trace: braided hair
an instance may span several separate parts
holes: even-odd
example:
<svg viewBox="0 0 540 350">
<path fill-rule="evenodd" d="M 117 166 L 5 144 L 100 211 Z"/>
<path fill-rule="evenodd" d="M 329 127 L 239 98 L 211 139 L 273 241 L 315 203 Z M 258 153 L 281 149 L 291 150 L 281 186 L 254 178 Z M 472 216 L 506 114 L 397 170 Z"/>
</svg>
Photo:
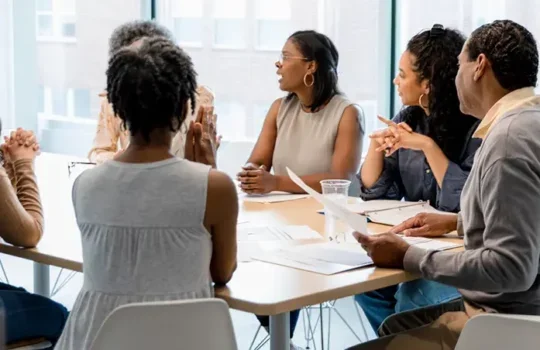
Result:
<svg viewBox="0 0 540 350">
<path fill-rule="evenodd" d="M 460 110 L 460 105 L 455 84 L 455 80 L 458 69 L 458 58 L 466 39 L 459 31 L 447 29 L 436 23 L 432 29 L 421 32 L 413 37 L 407 44 L 407 49 L 414 57 L 413 70 L 417 75 L 419 83 L 425 79 L 429 80 L 429 102 L 428 107 L 430 115 L 428 117 L 420 106 L 406 107 L 403 111 L 403 120 L 415 130 L 418 126 L 421 133 L 426 135 L 433 139 L 447 157 L 454 162 L 460 162 L 464 148 L 467 144 L 471 129 L 477 124 L 478 120 L 471 116 L 463 114 Z"/>
<path fill-rule="evenodd" d="M 173 34 L 165 27 L 153 21 L 143 20 L 135 20 L 123 24 L 116 28 L 111 35 L 109 41 L 109 56 L 111 56 L 117 51 L 126 46 L 128 46 L 144 37 L 152 37 L 157 36 L 166 38 L 174 42 Z"/>
<path fill-rule="evenodd" d="M 172 132 L 176 132 L 182 124 L 187 114 L 189 104 L 194 110 L 197 81 L 193 64 L 189 56 L 181 49 L 169 40 L 163 37 L 143 38 L 139 46 L 120 49 L 110 58 L 107 71 L 107 97 L 112 105 L 114 113 L 122 120 L 124 127 L 128 129 L 132 135 L 140 133 L 148 143 L 150 139 L 150 134 L 154 129 L 163 128 L 169 128 Z"/>
<path fill-rule="evenodd" d="M 532 87 L 536 86 L 537 82 L 539 59 L 537 45 L 532 33 L 519 24 L 510 20 L 497 20 L 491 23 L 486 24 L 476 29 L 471 35 L 467 44 L 469 62 L 477 59 L 480 54 L 484 54 L 490 63 L 494 74 L 501 86 L 505 89 L 511 91 L 526 87 Z"/>
</svg>

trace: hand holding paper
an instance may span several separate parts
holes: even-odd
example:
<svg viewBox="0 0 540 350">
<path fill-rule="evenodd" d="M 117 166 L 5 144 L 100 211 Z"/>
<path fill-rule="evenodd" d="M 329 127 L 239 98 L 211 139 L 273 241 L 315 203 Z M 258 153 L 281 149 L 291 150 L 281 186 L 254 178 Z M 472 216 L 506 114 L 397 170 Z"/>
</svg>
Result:
<svg viewBox="0 0 540 350">
<path fill-rule="evenodd" d="M 353 212 L 324 196 L 305 184 L 293 171 L 288 168 L 287 169 L 288 174 L 292 181 L 300 187 L 315 199 L 329 209 L 334 215 L 343 220 L 352 228 L 359 233 L 365 235 L 369 235 L 367 228 L 367 222 L 366 218 Z"/>
</svg>

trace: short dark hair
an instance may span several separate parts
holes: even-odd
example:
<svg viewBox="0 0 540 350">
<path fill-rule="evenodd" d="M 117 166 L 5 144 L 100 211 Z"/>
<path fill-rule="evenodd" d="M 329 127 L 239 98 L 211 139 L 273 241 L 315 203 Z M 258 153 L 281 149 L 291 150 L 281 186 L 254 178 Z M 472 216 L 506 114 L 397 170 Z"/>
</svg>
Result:
<svg viewBox="0 0 540 350">
<path fill-rule="evenodd" d="M 112 56 L 117 51 L 126 46 L 130 45 L 136 41 L 144 37 L 152 37 L 157 36 L 166 38 L 174 42 L 174 36 L 167 28 L 153 21 L 145 20 L 136 20 L 121 25 L 114 30 L 109 39 L 109 55 Z"/>
<path fill-rule="evenodd" d="M 150 134 L 154 129 L 168 127 L 173 133 L 181 126 L 187 114 L 188 104 L 192 105 L 192 112 L 195 105 L 195 97 L 197 84 L 196 75 L 193 64 L 189 56 L 181 49 L 169 40 L 161 37 L 143 38 L 140 46 L 135 48 L 125 48 L 116 52 L 109 61 L 107 72 L 107 97 L 113 108 L 114 112 L 123 122 L 132 135 L 139 133 L 148 141 Z"/>
<path fill-rule="evenodd" d="M 314 74 L 313 98 L 312 103 L 309 107 L 311 111 L 315 111 L 326 103 L 333 96 L 340 93 L 338 87 L 338 77 L 337 70 L 339 59 L 339 54 L 333 42 L 325 35 L 312 30 L 298 31 L 292 34 L 288 39 L 295 43 L 302 54 L 308 61 L 315 61 L 318 65 L 317 71 Z M 293 96 L 292 93 L 289 98 Z"/>
<path fill-rule="evenodd" d="M 417 75 L 419 82 L 425 79 L 429 80 L 429 118 L 421 107 L 413 106 L 407 107 L 403 112 L 403 120 L 414 129 L 418 127 L 421 132 L 432 138 L 451 161 L 459 162 L 471 128 L 476 124 L 477 119 L 461 113 L 455 82 L 458 69 L 458 56 L 465 42 L 465 36 L 457 30 L 445 28 L 439 24 L 435 24 L 432 29 L 423 31 L 411 38 L 407 45 L 407 51 L 414 56 L 413 70 Z"/>
<path fill-rule="evenodd" d="M 484 54 L 490 62 L 493 72 L 499 83 L 503 88 L 511 91 L 525 87 L 536 86 L 537 82 L 538 68 L 539 61 L 536 41 L 531 33 L 526 28 L 519 24 L 510 20 L 497 20 L 489 24 L 485 24 L 473 31 L 467 43 L 468 57 L 470 61 L 476 60 L 480 54 Z"/>
</svg>

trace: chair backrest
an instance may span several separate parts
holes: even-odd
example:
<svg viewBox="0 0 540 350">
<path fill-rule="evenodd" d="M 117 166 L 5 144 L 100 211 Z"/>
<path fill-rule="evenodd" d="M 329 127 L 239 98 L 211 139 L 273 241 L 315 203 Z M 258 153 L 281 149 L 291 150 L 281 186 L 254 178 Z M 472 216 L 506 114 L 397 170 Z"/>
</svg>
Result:
<svg viewBox="0 0 540 350">
<path fill-rule="evenodd" d="M 468 321 L 458 340 L 455 350 L 472 350 L 478 349 L 501 350 L 515 349 L 524 350 L 536 350 L 540 349 L 540 316 L 503 315 L 501 314 L 481 314 Z"/>
<path fill-rule="evenodd" d="M 99 330 L 93 343 L 92 350 L 185 349 L 185 350 L 198 349 L 211 350 L 215 349 L 226 350 L 238 350 L 229 310 L 227 304 L 219 299 L 199 299 L 182 301 L 166 302 L 140 303 L 129 304 L 115 309 L 106 319 Z"/>
</svg>

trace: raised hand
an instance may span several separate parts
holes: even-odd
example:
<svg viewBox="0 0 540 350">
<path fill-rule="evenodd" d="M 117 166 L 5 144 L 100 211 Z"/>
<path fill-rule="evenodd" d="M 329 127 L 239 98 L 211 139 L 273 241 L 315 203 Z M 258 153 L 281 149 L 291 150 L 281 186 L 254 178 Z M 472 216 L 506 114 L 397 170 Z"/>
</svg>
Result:
<svg viewBox="0 0 540 350">
<path fill-rule="evenodd" d="M 190 123 L 186 137 L 185 152 L 185 158 L 189 160 L 209 165 L 216 169 L 216 154 L 218 145 L 217 142 L 221 139 L 217 136 L 215 123 L 216 117 L 213 113 L 213 107 L 207 108 L 200 106 L 196 119 Z"/>
</svg>

